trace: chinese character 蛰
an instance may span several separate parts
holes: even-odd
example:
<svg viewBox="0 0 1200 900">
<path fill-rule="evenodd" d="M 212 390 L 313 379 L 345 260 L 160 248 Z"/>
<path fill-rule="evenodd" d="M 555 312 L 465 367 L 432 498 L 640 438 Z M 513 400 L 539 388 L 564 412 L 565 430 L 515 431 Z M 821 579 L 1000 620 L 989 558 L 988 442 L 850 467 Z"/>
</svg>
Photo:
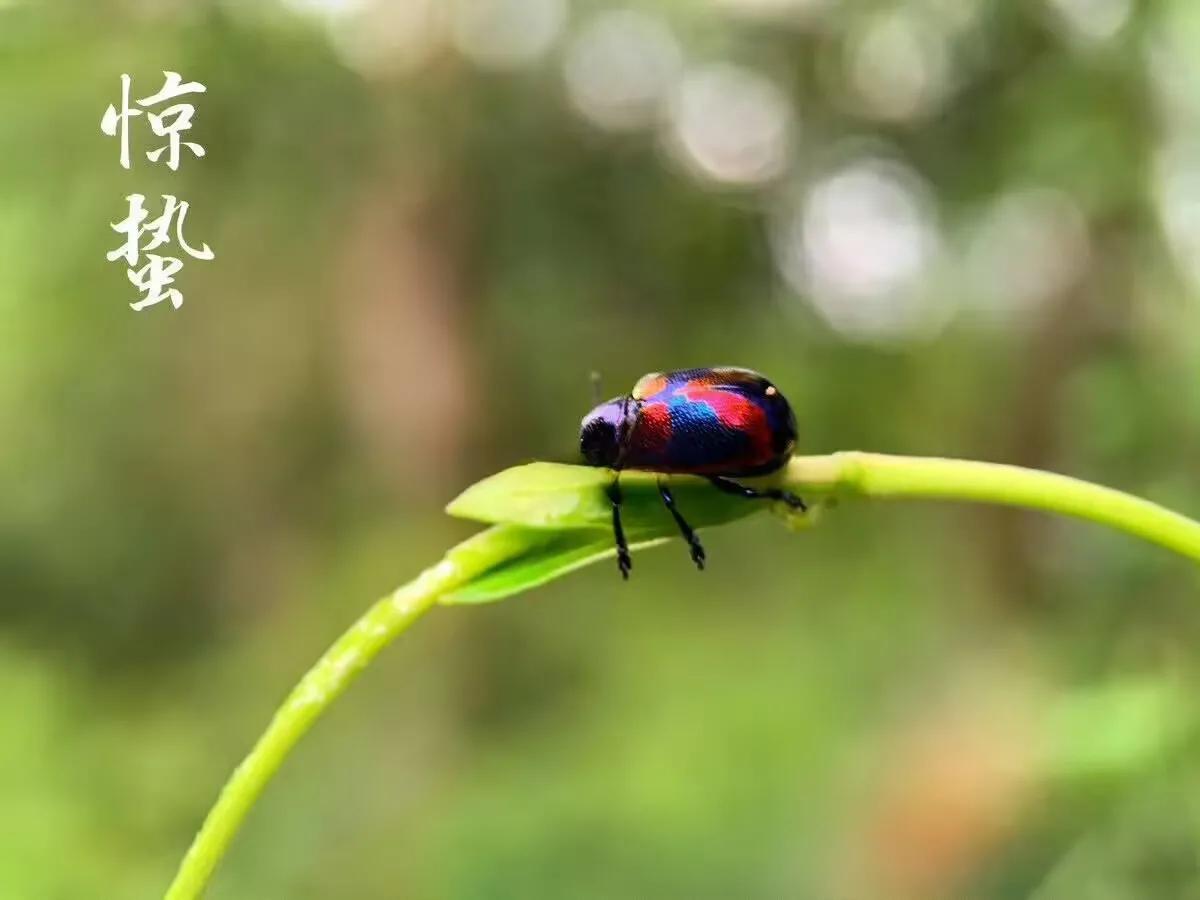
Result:
<svg viewBox="0 0 1200 900">
<path fill-rule="evenodd" d="M 126 237 L 123 245 L 105 254 L 109 262 L 124 258 L 128 267 L 127 276 L 138 292 L 146 295 L 143 299 L 129 304 L 136 312 L 167 299 L 177 310 L 183 303 L 182 292 L 173 287 L 174 275 L 183 267 L 183 261 L 177 257 L 160 255 L 150 252 L 171 242 L 174 225 L 174 240 L 189 255 L 198 260 L 211 260 L 215 255 L 207 243 L 198 250 L 187 243 L 184 234 L 184 225 L 189 207 L 188 203 L 168 194 L 163 194 L 164 206 L 162 214 L 148 222 L 149 214 L 144 205 L 145 195 L 135 193 L 128 196 L 129 210 L 127 217 L 118 223 L 111 223 L 112 229 Z M 137 269 L 142 253 L 149 262 Z M 143 244 L 142 238 L 146 236 L 150 239 Z"/>
</svg>

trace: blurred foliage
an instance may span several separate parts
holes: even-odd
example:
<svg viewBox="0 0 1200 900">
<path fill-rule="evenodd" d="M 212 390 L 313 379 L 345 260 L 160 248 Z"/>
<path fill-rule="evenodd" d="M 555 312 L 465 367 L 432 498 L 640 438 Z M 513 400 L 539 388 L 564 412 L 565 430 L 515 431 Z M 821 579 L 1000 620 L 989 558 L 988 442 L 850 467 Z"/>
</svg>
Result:
<svg viewBox="0 0 1200 900">
<path fill-rule="evenodd" d="M 0 424 L 0 595 L 4 733 L 0 896 L 143 898 L 162 888 L 216 790 L 287 687 L 364 605 L 470 532 L 440 509 L 466 483 L 529 458 L 571 460 L 593 368 L 614 394 L 651 369 L 731 362 L 768 371 L 797 408 L 806 453 L 845 449 L 972 456 L 1068 471 L 1193 512 L 1200 509 L 1200 322 L 1197 318 L 1200 8 L 1188 0 L 638 3 L 677 43 L 684 87 L 717 104 L 690 127 L 668 98 L 653 120 L 619 133 L 594 126 L 564 88 L 563 70 L 603 2 L 187 4 L 0 2 Z M 217 880 L 212 897 L 1180 897 L 1200 891 L 1195 729 L 1200 615 L 1194 571 L 1163 553 L 1089 527 L 1005 511 L 897 507 L 839 510 L 801 538 L 762 518 L 711 534 L 708 571 L 698 576 L 674 548 L 642 555 L 628 586 L 602 565 L 500 606 L 442 610 L 393 650 L 314 732 L 259 806 Z M 189 200 L 188 238 L 212 244 L 217 259 L 183 268 L 184 306 L 130 312 L 130 284 L 105 257 L 132 191 Z M 206 83 L 191 136 L 208 150 L 173 173 L 144 163 L 124 172 L 98 123 L 126 71 L 149 93 L 167 68 Z M 476 7 L 510 14 L 482 38 L 463 24 Z M 783 146 L 782 169 L 747 178 L 746 159 L 773 165 Z M 724 64 L 707 82 L 687 73 Z"/>
</svg>

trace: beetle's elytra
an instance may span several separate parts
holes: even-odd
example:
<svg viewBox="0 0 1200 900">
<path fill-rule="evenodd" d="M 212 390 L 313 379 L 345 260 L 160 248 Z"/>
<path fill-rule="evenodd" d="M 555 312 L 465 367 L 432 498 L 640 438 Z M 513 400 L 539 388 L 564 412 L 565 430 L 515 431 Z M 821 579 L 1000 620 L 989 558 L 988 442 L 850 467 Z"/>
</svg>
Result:
<svg viewBox="0 0 1200 900">
<path fill-rule="evenodd" d="M 784 466 L 796 443 L 796 419 L 785 397 L 768 378 L 750 369 L 715 366 L 649 374 L 640 379 L 630 393 L 599 404 L 581 421 L 580 448 L 587 465 L 612 468 L 617 474 L 609 490 L 619 570 L 627 579 L 632 563 L 621 523 L 619 473 L 624 469 L 706 476 L 717 489 L 751 499 L 783 500 L 802 510 L 806 507 L 800 498 L 780 490 L 757 490 L 738 483 L 735 478 L 767 474 Z M 658 491 L 688 544 L 694 563 L 703 570 L 705 554 L 697 536 L 677 508 L 669 488 L 660 482 Z"/>
</svg>

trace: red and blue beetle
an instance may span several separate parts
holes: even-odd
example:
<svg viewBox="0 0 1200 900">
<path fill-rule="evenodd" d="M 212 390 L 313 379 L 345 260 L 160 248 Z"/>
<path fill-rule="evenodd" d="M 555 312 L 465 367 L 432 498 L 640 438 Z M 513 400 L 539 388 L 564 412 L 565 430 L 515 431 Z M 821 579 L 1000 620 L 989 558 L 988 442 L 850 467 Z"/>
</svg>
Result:
<svg viewBox="0 0 1200 900">
<path fill-rule="evenodd" d="M 789 403 L 770 380 L 750 369 L 717 366 L 648 374 L 641 378 L 630 393 L 597 405 L 581 422 L 580 448 L 587 465 L 610 468 L 617 474 L 608 490 L 619 570 L 625 579 L 633 565 L 621 522 L 620 471 L 627 468 L 667 474 L 691 474 L 707 478 L 717 489 L 749 499 L 783 500 L 795 508 L 806 509 L 803 499 L 780 489 L 757 489 L 739 483 L 736 478 L 770 474 L 786 464 L 796 443 L 796 422 Z M 657 489 L 689 547 L 692 560 L 703 570 L 706 554 L 697 536 L 678 509 L 669 487 L 660 480 Z"/>
</svg>

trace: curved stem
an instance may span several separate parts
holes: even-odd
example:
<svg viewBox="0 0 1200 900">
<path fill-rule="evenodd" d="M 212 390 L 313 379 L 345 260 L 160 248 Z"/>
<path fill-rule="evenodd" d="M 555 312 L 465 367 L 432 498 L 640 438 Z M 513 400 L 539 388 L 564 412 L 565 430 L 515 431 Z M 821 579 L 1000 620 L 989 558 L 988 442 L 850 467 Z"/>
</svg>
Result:
<svg viewBox="0 0 1200 900">
<path fill-rule="evenodd" d="M 315 665 L 306 673 L 279 708 L 262 736 L 229 778 L 185 856 L 164 900 L 192 900 L 200 895 L 250 809 L 299 739 L 381 650 L 435 604 L 440 596 L 502 561 L 522 554 L 536 541 L 535 535 L 498 525 L 476 535 L 452 549 L 444 558 L 411 582 L 378 601 L 327 649 Z"/>
<path fill-rule="evenodd" d="M 819 456 L 793 458 L 781 477 L 786 486 L 800 494 L 805 492 L 876 498 L 917 498 L 983 502 L 1041 510 L 1093 521 L 1131 534 L 1200 561 L 1200 523 L 1139 497 L 1063 475 L 1008 465 L 956 459 L 909 457 L 852 451 Z"/>
<path fill-rule="evenodd" d="M 497 524 L 451 549 L 440 562 L 374 605 L 331 646 L 286 699 L 255 746 L 231 776 L 188 851 L 165 900 L 191 900 L 199 896 L 249 810 L 300 737 L 380 651 L 446 594 L 502 563 L 537 551 L 554 531 Z M 1200 561 L 1200 523 L 1152 503 L 1122 492 L 1061 475 L 1011 466 L 964 460 L 906 457 L 858 452 L 844 452 L 821 456 L 796 457 L 770 480 L 800 494 L 880 498 L 921 498 L 985 502 L 1043 510 L 1098 522 L 1153 542 Z M 578 566 L 573 556 L 556 574 L 563 574 Z"/>
</svg>

